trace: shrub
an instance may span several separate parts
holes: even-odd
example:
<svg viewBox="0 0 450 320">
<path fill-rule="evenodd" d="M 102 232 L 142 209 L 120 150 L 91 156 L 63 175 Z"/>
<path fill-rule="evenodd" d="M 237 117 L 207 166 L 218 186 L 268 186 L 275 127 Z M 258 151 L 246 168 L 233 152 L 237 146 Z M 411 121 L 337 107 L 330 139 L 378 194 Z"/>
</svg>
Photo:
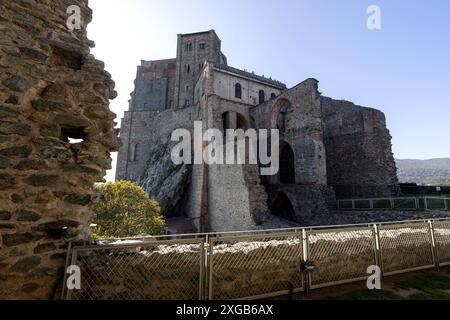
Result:
<svg viewBox="0 0 450 320">
<path fill-rule="evenodd" d="M 95 233 L 96 237 L 110 238 L 140 236 L 141 235 L 159 235 L 163 233 L 165 228 L 165 223 L 160 211 L 160 207 L 156 200 L 150 199 L 147 193 L 138 185 L 129 181 L 106 182 L 95 187 L 103 194 L 103 198 L 95 210 L 94 222 L 97 226 Z"/>
</svg>

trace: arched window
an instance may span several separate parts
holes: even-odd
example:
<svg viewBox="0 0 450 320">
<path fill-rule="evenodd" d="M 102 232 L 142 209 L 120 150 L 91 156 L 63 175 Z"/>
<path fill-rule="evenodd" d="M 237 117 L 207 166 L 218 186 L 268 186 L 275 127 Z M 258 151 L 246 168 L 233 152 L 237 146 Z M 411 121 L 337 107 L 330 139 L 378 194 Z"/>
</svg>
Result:
<svg viewBox="0 0 450 320">
<path fill-rule="evenodd" d="M 275 93 L 271 93 L 271 99 L 272 99 L 276 98 L 276 94 Z"/>
<path fill-rule="evenodd" d="M 133 153 L 132 157 L 133 161 L 138 161 L 141 155 L 141 145 L 138 143 L 137 142 L 134 146 Z"/>
<path fill-rule="evenodd" d="M 185 51 L 189 52 L 192 51 L 192 43 L 190 42 L 186 44 Z"/>
<path fill-rule="evenodd" d="M 241 99 L 242 97 L 242 88 L 240 83 L 236 83 L 235 86 L 235 97 Z"/>
<path fill-rule="evenodd" d="M 264 103 L 265 101 L 265 92 L 262 90 L 260 90 L 259 93 L 259 104 Z"/>
</svg>

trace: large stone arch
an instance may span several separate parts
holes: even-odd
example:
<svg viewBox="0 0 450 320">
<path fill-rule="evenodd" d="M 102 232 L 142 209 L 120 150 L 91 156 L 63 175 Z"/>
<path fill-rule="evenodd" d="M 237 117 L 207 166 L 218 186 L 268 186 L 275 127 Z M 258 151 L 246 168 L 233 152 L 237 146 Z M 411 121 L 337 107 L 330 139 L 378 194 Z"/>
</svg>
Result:
<svg viewBox="0 0 450 320">
<path fill-rule="evenodd" d="M 293 205 L 290 199 L 286 193 L 282 191 L 278 191 L 271 194 L 269 207 L 271 214 L 287 220 L 295 220 L 295 210 Z"/>
</svg>

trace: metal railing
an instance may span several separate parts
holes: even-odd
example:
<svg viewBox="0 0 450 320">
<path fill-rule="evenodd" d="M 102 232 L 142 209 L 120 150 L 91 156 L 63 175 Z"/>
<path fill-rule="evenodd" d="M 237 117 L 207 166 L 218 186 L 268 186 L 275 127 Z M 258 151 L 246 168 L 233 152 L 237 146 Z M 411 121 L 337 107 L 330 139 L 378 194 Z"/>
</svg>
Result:
<svg viewBox="0 0 450 320">
<path fill-rule="evenodd" d="M 450 198 L 446 197 L 393 197 L 389 198 L 373 198 L 347 199 L 337 200 L 337 208 L 340 210 L 437 210 L 450 211 Z"/>
<path fill-rule="evenodd" d="M 63 299 L 86 300 L 121 299 L 148 300 L 178 300 L 251 299 L 271 297 L 364 280 L 368 278 L 367 267 L 374 265 L 379 266 L 384 276 L 450 265 L 450 218 L 383 223 L 232 232 L 121 239 L 106 245 L 70 246 L 68 253 L 67 266 L 75 265 L 81 268 L 81 290 L 63 290 Z M 303 273 L 300 266 L 303 261 L 313 261 L 315 265 L 313 272 Z"/>
</svg>

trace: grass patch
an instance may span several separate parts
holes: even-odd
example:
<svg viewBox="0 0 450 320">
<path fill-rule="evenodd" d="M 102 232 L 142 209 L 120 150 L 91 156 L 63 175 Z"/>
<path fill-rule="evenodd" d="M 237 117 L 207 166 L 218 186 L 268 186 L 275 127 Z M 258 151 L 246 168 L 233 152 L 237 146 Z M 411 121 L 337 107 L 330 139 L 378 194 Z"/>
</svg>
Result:
<svg viewBox="0 0 450 320">
<path fill-rule="evenodd" d="M 434 295 L 434 290 L 444 289 L 450 290 L 450 277 L 439 275 L 422 275 L 424 276 L 417 277 L 410 279 L 400 281 L 395 283 L 396 286 L 400 288 L 407 289 L 411 288 L 426 292 Z"/>
<path fill-rule="evenodd" d="M 397 295 L 392 292 L 384 290 L 371 290 L 365 289 L 367 290 L 360 290 L 347 293 L 341 296 L 335 297 L 330 297 L 326 300 L 402 300 L 403 298 Z"/>
</svg>

